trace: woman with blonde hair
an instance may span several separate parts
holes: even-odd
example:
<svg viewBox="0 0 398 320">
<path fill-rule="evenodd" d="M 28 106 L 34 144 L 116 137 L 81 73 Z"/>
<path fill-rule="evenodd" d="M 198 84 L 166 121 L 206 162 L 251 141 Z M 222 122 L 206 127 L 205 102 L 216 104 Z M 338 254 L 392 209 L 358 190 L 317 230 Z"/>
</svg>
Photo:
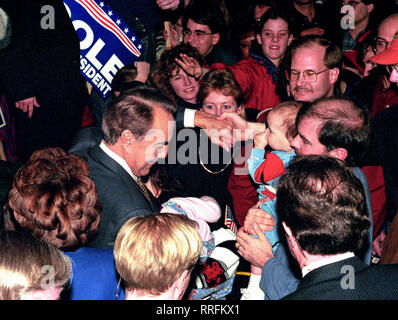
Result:
<svg viewBox="0 0 398 320">
<path fill-rule="evenodd" d="M 27 233 L 12 231 L 0 231 L 0 300 L 59 300 L 62 289 L 68 282 L 71 276 L 72 264 L 68 257 L 55 247 L 43 241 L 37 239 Z"/>
<path fill-rule="evenodd" d="M 115 264 L 118 271 L 126 286 L 126 300 L 151 299 L 178 300 L 182 298 L 189 283 L 191 272 L 197 262 L 202 249 L 202 242 L 197 229 L 197 224 L 186 216 L 168 213 L 156 213 L 149 215 L 135 217 L 128 220 L 120 230 L 116 239 L 114 248 Z"/>
</svg>

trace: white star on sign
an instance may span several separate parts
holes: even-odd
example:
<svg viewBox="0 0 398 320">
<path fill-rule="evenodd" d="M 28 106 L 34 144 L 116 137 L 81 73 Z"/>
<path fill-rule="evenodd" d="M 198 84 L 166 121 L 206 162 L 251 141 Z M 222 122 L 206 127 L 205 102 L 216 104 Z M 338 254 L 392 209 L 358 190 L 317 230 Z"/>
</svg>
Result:
<svg viewBox="0 0 398 320">
<path fill-rule="evenodd" d="M 118 25 L 122 22 L 118 19 L 116 22 L 117 25 L 118 23 Z"/>
<path fill-rule="evenodd" d="M 138 49 L 141 49 L 143 47 L 140 45 L 138 45 Z"/>
<path fill-rule="evenodd" d="M 125 33 L 128 33 L 129 31 L 128 27 L 127 29 L 126 27 L 124 30 Z"/>
<path fill-rule="evenodd" d="M 102 2 L 100 2 L 100 6 L 103 7 L 104 5 L 104 3 Z"/>
<path fill-rule="evenodd" d="M 108 11 L 108 15 L 111 16 L 113 15 L 113 12 L 112 11 Z"/>
<path fill-rule="evenodd" d="M 134 36 L 130 39 L 133 41 L 135 41 L 135 37 Z"/>
</svg>

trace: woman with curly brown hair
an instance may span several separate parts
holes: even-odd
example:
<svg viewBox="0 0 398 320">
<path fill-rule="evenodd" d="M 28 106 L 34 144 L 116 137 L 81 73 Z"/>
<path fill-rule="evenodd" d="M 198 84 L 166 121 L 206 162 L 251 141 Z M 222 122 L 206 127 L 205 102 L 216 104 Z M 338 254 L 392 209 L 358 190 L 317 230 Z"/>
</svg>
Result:
<svg viewBox="0 0 398 320">
<path fill-rule="evenodd" d="M 23 231 L 64 251 L 73 260 L 73 277 L 69 298 L 73 300 L 86 299 L 115 299 L 115 290 L 117 286 L 117 282 L 112 249 L 97 249 L 84 247 L 91 240 L 97 236 L 100 220 L 101 206 L 97 198 L 97 194 L 94 182 L 89 177 L 88 166 L 84 160 L 73 154 L 67 153 L 59 148 L 48 148 L 36 151 L 26 163 L 16 173 L 4 212 L 4 229 L 9 230 Z"/>
<path fill-rule="evenodd" d="M 199 79 L 196 79 L 193 75 L 189 74 L 177 63 L 175 59 L 180 57 L 182 53 L 197 60 L 201 67 L 204 63 L 203 58 L 196 49 L 186 44 L 181 44 L 163 52 L 151 76 L 151 81 L 164 95 L 173 100 L 178 106 L 178 108 L 185 108 L 198 109 L 199 107 L 197 99 L 197 95 L 199 90 Z"/>
<path fill-rule="evenodd" d="M 34 236 L 54 245 L 62 250 L 72 250 L 85 245 L 88 241 L 96 236 L 100 219 L 100 209 L 94 183 L 89 177 L 87 165 L 84 160 L 73 154 L 66 154 L 61 148 L 50 148 L 37 151 L 33 154 L 27 163 L 18 170 L 14 178 L 12 188 L 9 193 L 8 203 L 9 207 L 8 213 L 9 221 L 5 221 L 7 227 L 12 227 L 10 223 L 16 224 L 21 228 L 30 232 Z"/>
</svg>

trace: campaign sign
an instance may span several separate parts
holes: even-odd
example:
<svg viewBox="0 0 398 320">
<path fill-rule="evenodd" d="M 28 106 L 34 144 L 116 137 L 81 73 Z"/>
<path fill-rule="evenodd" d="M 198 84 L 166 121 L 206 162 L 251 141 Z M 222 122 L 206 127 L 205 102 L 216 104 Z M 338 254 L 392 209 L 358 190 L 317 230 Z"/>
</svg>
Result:
<svg viewBox="0 0 398 320">
<path fill-rule="evenodd" d="M 107 4 L 101 0 L 64 0 L 64 3 L 80 41 L 80 67 L 81 73 L 87 80 L 101 95 L 105 100 L 111 92 L 111 83 L 113 78 L 117 71 L 127 64 L 131 64 L 140 56 L 143 49 L 143 45 L 133 32 Z"/>
</svg>

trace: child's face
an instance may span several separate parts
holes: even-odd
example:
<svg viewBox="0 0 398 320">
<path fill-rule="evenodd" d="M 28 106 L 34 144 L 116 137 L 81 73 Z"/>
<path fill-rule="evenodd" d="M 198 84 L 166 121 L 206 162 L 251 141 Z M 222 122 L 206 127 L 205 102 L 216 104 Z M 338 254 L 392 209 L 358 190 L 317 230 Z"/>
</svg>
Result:
<svg viewBox="0 0 398 320">
<path fill-rule="evenodd" d="M 202 107 L 203 111 L 210 114 L 218 116 L 222 115 L 224 113 L 236 113 L 241 114 L 242 110 L 242 106 L 238 106 L 233 96 L 227 96 L 218 91 L 213 91 L 204 99 Z"/>
<path fill-rule="evenodd" d="M 283 113 L 277 112 L 271 110 L 268 115 L 267 119 L 268 127 L 266 130 L 267 134 L 267 141 L 269 146 L 274 150 L 285 151 L 289 152 L 293 150 L 290 148 L 290 143 L 286 136 L 286 128 L 283 124 Z"/>
</svg>

